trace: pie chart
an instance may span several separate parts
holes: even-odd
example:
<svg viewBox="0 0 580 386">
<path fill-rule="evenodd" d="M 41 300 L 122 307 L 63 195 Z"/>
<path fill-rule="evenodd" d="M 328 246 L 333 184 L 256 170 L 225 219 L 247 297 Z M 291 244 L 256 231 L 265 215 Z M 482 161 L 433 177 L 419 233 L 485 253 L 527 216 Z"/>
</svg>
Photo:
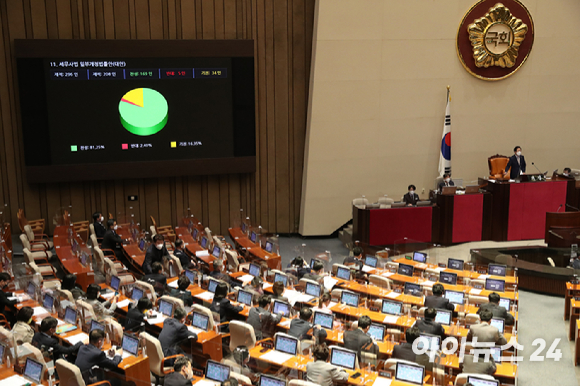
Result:
<svg viewBox="0 0 580 386">
<path fill-rule="evenodd" d="M 119 106 L 120 120 L 124 128 L 133 134 L 141 136 L 147 136 L 155 134 L 164 128 L 168 119 L 168 104 L 164 96 L 157 91 L 149 88 L 136 88 L 126 93 L 121 99 Z"/>
</svg>

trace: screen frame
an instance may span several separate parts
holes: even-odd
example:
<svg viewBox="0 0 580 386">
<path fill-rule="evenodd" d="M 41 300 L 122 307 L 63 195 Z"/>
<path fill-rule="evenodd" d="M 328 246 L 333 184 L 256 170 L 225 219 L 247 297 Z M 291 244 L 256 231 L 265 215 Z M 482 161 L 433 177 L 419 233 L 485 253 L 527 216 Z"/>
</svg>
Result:
<svg viewBox="0 0 580 386">
<path fill-rule="evenodd" d="M 354 371 L 356 367 L 357 357 L 357 356 L 356 352 L 341 347 L 333 346 L 330 354 L 330 358 L 329 363 L 337 367 L 349 369 Z M 353 367 L 346 367 L 348 366 L 334 364 L 333 362 L 334 352 L 337 351 L 342 352 L 354 355 Z"/>
<path fill-rule="evenodd" d="M 425 367 L 417 364 L 417 365 L 410 363 L 403 363 L 399 362 L 396 364 L 395 375 L 395 379 L 398 380 L 405 382 L 414 384 L 423 385 L 424 380 L 425 376 Z M 414 382 L 410 380 L 407 380 L 401 379 L 397 376 L 399 372 L 398 370 L 400 365 L 405 366 L 421 368 L 423 373 L 422 378 L 420 382 Z"/>
<path fill-rule="evenodd" d="M 229 366 L 213 360 L 209 359 L 207 362 L 206 367 L 205 377 L 213 381 L 217 382 L 221 382 L 221 381 L 210 378 L 207 373 L 208 373 L 208 368 L 210 363 L 212 363 L 212 365 L 215 365 L 223 368 L 227 368 L 228 370 L 228 377 L 226 378 L 229 378 L 231 373 L 231 367 Z"/>
</svg>

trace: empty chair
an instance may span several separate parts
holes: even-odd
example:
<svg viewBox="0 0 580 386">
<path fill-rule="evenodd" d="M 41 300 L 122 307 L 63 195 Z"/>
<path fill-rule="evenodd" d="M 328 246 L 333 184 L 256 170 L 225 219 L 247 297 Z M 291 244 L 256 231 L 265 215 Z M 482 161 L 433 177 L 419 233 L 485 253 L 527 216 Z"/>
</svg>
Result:
<svg viewBox="0 0 580 386">
<path fill-rule="evenodd" d="M 32 229 L 32 227 L 28 224 L 24 226 L 24 232 L 30 243 L 35 244 L 35 243 L 42 244 L 46 247 L 47 251 L 53 248 L 54 246 L 53 242 L 49 240 L 48 236 L 46 234 L 40 233 L 35 233 Z"/>
<path fill-rule="evenodd" d="M 135 279 L 131 273 L 123 271 L 118 271 L 116 264 L 111 261 L 107 256 L 104 260 L 105 264 L 104 265 L 104 271 L 106 279 L 109 283 L 112 276 L 117 276 L 120 280 L 120 285 L 126 285 L 134 283 Z"/>
<path fill-rule="evenodd" d="M 393 203 L 394 203 L 394 199 L 390 198 L 386 196 L 382 196 L 384 197 L 379 197 L 378 202 L 379 205 L 381 209 L 390 208 Z"/>
<path fill-rule="evenodd" d="M 467 381 L 468 377 L 472 377 L 484 379 L 489 380 L 496 380 L 493 376 L 485 374 L 463 373 L 459 373 L 461 374 L 458 374 L 455 381 L 454 386 L 462 386 L 467 383 Z"/>
<path fill-rule="evenodd" d="M 246 376 L 235 372 L 230 372 L 230 377 L 235 379 L 239 382 L 237 383 L 240 384 L 247 386 L 252 386 L 252 383 L 249 377 Z"/>
<path fill-rule="evenodd" d="M 168 261 L 166 272 L 170 273 L 169 274 L 169 277 L 176 277 L 180 276 L 183 271 L 184 271 L 182 267 L 181 262 L 176 256 L 171 253 L 170 252 L 168 260 L 167 258 L 167 262 Z"/>
<path fill-rule="evenodd" d="M 24 226 L 29 225 L 35 234 L 37 233 L 41 234 L 44 233 L 45 227 L 45 220 L 43 219 L 31 220 L 27 220 L 24 213 L 23 209 L 18 209 L 17 216 L 19 225 L 21 232 L 25 232 Z"/>
<path fill-rule="evenodd" d="M 48 260 L 52 257 L 52 253 L 42 248 L 32 248 L 28 240 L 25 235 L 20 235 L 20 239 L 22 243 L 24 249 L 30 252 L 32 258 L 35 261 L 44 261 L 48 264 Z"/>
<path fill-rule="evenodd" d="M 82 374 L 79 368 L 73 364 L 63 359 L 58 359 L 55 364 L 59 379 L 61 385 L 72 386 L 87 386 L 82 376 Z M 96 383 L 88 386 L 98 386 L 110 385 L 109 381 L 101 381 Z"/>
<path fill-rule="evenodd" d="M 183 300 L 178 298 L 166 295 L 159 297 L 159 300 L 163 300 L 173 304 L 175 310 L 175 307 L 185 308 Z"/>
<path fill-rule="evenodd" d="M 139 336 L 144 340 L 147 352 L 149 358 L 150 370 L 157 380 L 157 384 L 159 384 L 159 380 L 169 373 L 173 372 L 173 366 L 165 366 L 165 360 L 184 356 L 181 354 L 166 357 L 163 355 L 163 351 L 159 340 L 146 332 L 142 332 Z"/>
<path fill-rule="evenodd" d="M 137 280 L 136 282 L 135 280 L 135 285 L 139 287 L 144 290 L 144 291 L 147 295 L 145 296 L 151 296 L 150 300 L 154 303 L 158 302 L 157 301 L 157 295 L 152 285 L 148 283 L 141 281 Z"/>
<path fill-rule="evenodd" d="M 481 296 L 472 295 L 468 295 L 468 298 L 469 304 L 478 305 L 484 304 L 489 302 L 489 300 L 487 297 Z"/>
<path fill-rule="evenodd" d="M 228 266 L 228 270 L 231 272 L 238 272 L 239 270 L 240 263 L 238 258 L 238 254 L 237 252 L 233 250 L 225 249 L 225 254 L 227 258 Z"/>
<path fill-rule="evenodd" d="M 360 209 L 365 209 L 366 207 L 369 203 L 367 199 L 363 196 L 364 197 L 360 198 L 353 199 L 352 204 L 354 206 L 355 206 Z"/>
<path fill-rule="evenodd" d="M 96 315 L 92 306 L 88 303 L 82 300 L 78 299 L 76 303 L 77 305 L 78 311 L 79 311 L 82 323 L 85 325 L 89 323 L 93 320 L 97 320 L 98 319 Z"/>
<path fill-rule="evenodd" d="M 391 290 L 391 285 L 392 281 L 389 279 L 385 277 L 377 275 L 370 275 L 369 278 L 369 282 L 372 284 L 381 288 Z"/>
<path fill-rule="evenodd" d="M 236 347 L 245 346 L 249 349 L 255 348 L 256 343 L 256 339 L 254 330 L 253 326 L 247 323 L 241 321 L 233 320 L 229 322 L 230 338 L 230 343 L 229 347 L 232 352 L 234 351 Z"/>
</svg>

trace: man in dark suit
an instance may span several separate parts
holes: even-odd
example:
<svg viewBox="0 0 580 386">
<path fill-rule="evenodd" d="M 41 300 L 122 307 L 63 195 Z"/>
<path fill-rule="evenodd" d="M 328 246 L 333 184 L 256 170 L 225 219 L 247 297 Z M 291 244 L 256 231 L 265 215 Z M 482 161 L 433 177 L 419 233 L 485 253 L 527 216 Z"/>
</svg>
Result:
<svg viewBox="0 0 580 386">
<path fill-rule="evenodd" d="M 494 317 L 501 318 L 505 319 L 505 325 L 514 325 L 514 317 L 503 307 L 499 306 L 500 299 L 500 295 L 494 292 L 488 295 L 489 303 L 481 304 L 477 312 L 477 314 L 484 310 L 490 310 Z"/>
<path fill-rule="evenodd" d="M 420 336 L 421 331 L 415 326 L 414 326 L 406 330 L 406 342 L 404 343 L 394 345 L 392 356 L 393 359 L 399 359 L 411 361 L 419 364 L 425 366 L 426 370 L 431 371 L 433 364 L 430 360 L 427 354 L 416 355 L 413 351 L 413 344 Z"/>
<path fill-rule="evenodd" d="M 165 289 L 167 283 L 167 279 L 163 272 L 163 267 L 160 262 L 154 262 L 151 267 L 152 273 L 143 276 L 142 281 L 146 282 L 152 285 L 156 290 L 156 292 L 160 292 L 163 293 Z"/>
<path fill-rule="evenodd" d="M 436 283 L 432 289 L 433 295 L 427 296 L 425 299 L 424 306 L 428 308 L 441 309 L 445 309 L 453 311 L 453 316 L 456 317 L 457 315 L 454 304 L 449 302 L 447 298 L 443 297 L 445 290 L 442 284 Z"/>
<path fill-rule="evenodd" d="M 369 316 L 363 315 L 358 319 L 358 327 L 353 330 L 349 330 L 345 332 L 343 337 L 344 347 L 353 351 L 357 352 L 360 362 L 361 358 L 361 351 L 368 352 L 378 355 L 378 347 L 371 337 L 368 335 L 368 331 L 371 325 L 371 320 Z"/>
<path fill-rule="evenodd" d="M 311 322 L 313 315 L 311 308 L 303 307 L 300 311 L 299 318 L 292 320 L 288 332 L 288 334 L 302 340 L 308 338 L 308 331 L 314 328 L 314 335 L 319 328 L 319 326 L 314 327 Z"/>
<path fill-rule="evenodd" d="M 5 308 L 7 307 L 14 310 L 14 305 L 18 303 L 17 299 L 11 300 L 7 298 L 14 296 L 14 294 L 10 292 L 5 292 L 1 289 L 7 287 L 11 280 L 11 277 L 8 273 L 0 272 L 0 311 L 12 325 L 15 323 L 15 315 L 14 311 L 10 311 Z"/>
<path fill-rule="evenodd" d="M 517 145 L 514 149 L 514 155 L 510 157 L 507 165 L 504 171 L 504 176 L 507 175 L 507 171 L 511 168 L 510 175 L 510 179 L 515 179 L 526 172 L 526 164 L 524 156 L 521 153 L 521 147 Z"/>
<path fill-rule="evenodd" d="M 153 243 L 148 247 L 142 267 L 143 271 L 146 275 L 152 273 L 152 264 L 155 262 L 163 263 L 163 258 L 168 258 L 169 254 L 164 244 L 164 236 L 157 234 L 153 237 Z"/>
<path fill-rule="evenodd" d="M 443 187 L 449 187 L 456 186 L 451 178 L 449 173 L 445 173 L 443 176 L 443 180 L 438 186 L 438 191 L 441 192 Z"/>
<path fill-rule="evenodd" d="M 108 219 L 107 222 L 107 230 L 104 235 L 103 240 L 101 245 L 102 249 L 108 249 L 113 250 L 118 260 L 123 261 L 125 260 L 123 253 L 122 247 L 123 243 L 123 239 L 116 232 L 118 227 L 115 219 Z"/>
<path fill-rule="evenodd" d="M 261 340 L 265 337 L 272 337 L 276 325 L 280 322 L 282 315 L 275 315 L 271 313 L 271 297 L 268 295 L 262 295 L 258 300 L 258 306 L 250 309 L 247 321 L 254 329 L 255 335 L 257 340 Z"/>
<path fill-rule="evenodd" d="M 104 217 L 100 212 L 96 212 L 93 214 L 93 218 L 94 222 L 93 225 L 95 233 L 97 239 L 103 239 L 104 236 L 106 232 L 106 230 L 102 223 L 104 221 Z"/>
<path fill-rule="evenodd" d="M 353 256 L 349 256 L 344 259 L 342 264 L 348 266 L 352 265 L 356 265 L 359 269 L 364 265 L 362 258 L 363 260 L 363 255 L 364 251 L 362 247 L 358 246 L 356 246 L 352 248 Z"/>
<path fill-rule="evenodd" d="M 105 338 L 105 332 L 101 330 L 95 329 L 89 333 L 89 344 L 81 346 L 78 351 L 77 357 L 75 364 L 83 374 L 86 383 L 91 384 L 105 380 L 109 381 L 112 385 L 121 385 L 120 380 L 106 376 L 103 371 L 97 371 L 93 370 L 93 366 L 97 366 L 102 370 L 108 369 L 118 371 L 118 365 L 122 360 L 122 350 L 115 352 L 112 348 L 108 354 L 113 357 L 110 360 L 102 349 Z"/>
<path fill-rule="evenodd" d="M 213 261 L 213 270 L 210 274 L 211 277 L 215 279 L 220 280 L 224 282 L 229 285 L 231 285 L 231 280 L 229 275 L 225 273 L 224 272 L 225 268 L 222 260 L 218 259 L 217 259 Z"/>
<path fill-rule="evenodd" d="M 312 280 L 317 282 L 321 280 L 323 276 L 322 275 L 324 266 L 322 262 L 318 261 L 315 261 L 312 268 L 312 271 L 303 275 L 303 278 L 306 279 Z"/>
<path fill-rule="evenodd" d="M 445 332 L 443 326 L 439 323 L 435 322 L 435 318 L 437 313 L 436 309 L 432 308 L 425 309 L 424 319 L 418 319 L 415 324 L 421 332 L 433 335 L 440 335 L 442 342 L 445 338 Z"/>
<path fill-rule="evenodd" d="M 193 373 L 192 369 L 191 362 L 187 357 L 181 357 L 176 360 L 173 366 L 174 372 L 167 375 L 164 379 L 164 386 L 191 386 L 192 384 Z"/>
<path fill-rule="evenodd" d="M 125 321 L 125 328 L 127 331 L 131 331 L 135 332 L 140 331 L 145 331 L 145 324 L 146 316 L 150 311 L 153 307 L 151 300 L 144 296 L 138 301 L 137 306 L 132 308 L 128 311 L 126 320 Z"/>
<path fill-rule="evenodd" d="M 82 345 L 82 342 L 79 342 L 73 346 L 66 347 L 59 344 L 59 340 L 53 337 L 55 333 L 58 322 L 56 318 L 50 316 L 43 319 L 40 326 L 39 332 L 35 333 L 32 341 L 33 345 L 45 352 L 52 351 L 53 360 L 61 359 L 70 354 L 76 353 Z"/>
<path fill-rule="evenodd" d="M 178 238 L 179 239 L 176 239 L 174 244 L 175 248 L 173 254 L 176 257 L 180 260 L 181 265 L 183 269 L 188 269 L 195 268 L 195 265 L 193 261 L 187 254 L 184 250 L 184 244 L 183 240 Z"/>
<path fill-rule="evenodd" d="M 415 193 L 416 189 L 417 188 L 413 185 L 409 185 L 408 188 L 408 193 L 403 196 L 403 200 L 407 206 L 415 206 L 419 200 L 419 196 Z"/>
<path fill-rule="evenodd" d="M 176 307 L 173 318 L 167 318 L 164 322 L 162 330 L 158 338 L 163 350 L 164 356 L 169 356 L 184 353 L 180 346 L 181 342 L 192 338 L 194 342 L 197 341 L 197 335 L 194 333 L 188 330 L 184 323 L 185 321 L 186 313 L 184 309 L 180 307 Z"/>
<path fill-rule="evenodd" d="M 171 296 L 182 300 L 186 306 L 191 307 L 194 301 L 192 296 L 188 289 L 191 283 L 189 279 L 185 276 L 181 276 L 178 280 L 178 289 L 171 289 L 169 296 Z"/>
</svg>

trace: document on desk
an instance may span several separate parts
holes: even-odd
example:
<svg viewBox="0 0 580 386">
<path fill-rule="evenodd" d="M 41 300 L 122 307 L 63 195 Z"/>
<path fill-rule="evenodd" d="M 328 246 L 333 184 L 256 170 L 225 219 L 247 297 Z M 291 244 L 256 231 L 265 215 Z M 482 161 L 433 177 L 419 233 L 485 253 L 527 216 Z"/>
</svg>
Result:
<svg viewBox="0 0 580 386">
<path fill-rule="evenodd" d="M 338 281 L 338 280 L 329 276 L 325 276 L 324 279 L 324 287 L 329 291 L 335 286 Z"/>
<path fill-rule="evenodd" d="M 481 289 L 471 289 L 470 292 L 470 294 L 475 295 L 479 295 L 482 291 Z"/>
<path fill-rule="evenodd" d="M 244 274 L 236 279 L 244 283 L 244 285 L 245 285 L 253 280 L 254 276 L 248 274 Z"/>
<path fill-rule="evenodd" d="M 271 283 L 265 282 L 263 284 L 263 289 L 267 289 L 272 287 L 273 285 Z"/>
<path fill-rule="evenodd" d="M 209 301 L 213 300 L 214 294 L 214 293 L 208 291 L 204 291 L 204 292 L 194 295 L 197 297 L 204 300 Z"/>
<path fill-rule="evenodd" d="M 108 300 L 112 298 L 115 294 L 116 293 L 112 291 L 104 294 L 101 294 L 101 298 L 102 296 L 103 298 Z"/>
<path fill-rule="evenodd" d="M 392 272 L 385 272 L 380 275 L 384 277 L 389 277 L 395 274 Z"/>
<path fill-rule="evenodd" d="M 81 332 L 81 333 L 76 334 L 66 338 L 64 339 L 72 345 L 74 345 L 79 342 L 83 342 L 89 338 L 88 334 L 84 333 Z"/>
<path fill-rule="evenodd" d="M 191 327 L 193 326 L 187 326 L 187 327 L 190 332 L 196 333 L 194 334 L 199 334 L 203 332 L 204 332 L 206 331 L 197 328 Z"/>
<path fill-rule="evenodd" d="M 434 284 L 436 284 L 436 282 L 428 280 L 426 280 L 421 283 L 422 286 L 431 287 L 433 287 Z"/>
<path fill-rule="evenodd" d="M 176 280 L 172 282 L 167 284 L 168 286 L 169 287 L 174 288 L 178 288 L 178 281 Z"/>
<path fill-rule="evenodd" d="M 480 274 L 478 277 L 478 279 L 484 280 L 490 277 L 490 275 L 484 274 Z"/>
<path fill-rule="evenodd" d="M 293 306 L 298 302 L 302 303 L 311 301 L 313 298 L 313 296 L 300 293 L 295 290 L 287 289 L 286 289 L 283 295 L 284 296 L 288 298 L 289 303 Z"/>
<path fill-rule="evenodd" d="M 34 307 L 33 309 L 34 313 L 33 316 L 35 316 L 45 314 L 47 314 L 51 313 L 44 308 L 42 307 Z"/>
<path fill-rule="evenodd" d="M 59 319 L 57 319 L 57 326 L 60 326 L 65 324 L 65 322 Z M 40 325 L 42 321 L 43 320 L 37 320 L 36 323 L 38 325 Z"/>
<path fill-rule="evenodd" d="M 385 296 L 392 299 L 394 299 L 398 298 L 400 294 L 396 292 L 392 291 L 390 293 Z"/>
<path fill-rule="evenodd" d="M 195 386 L 216 386 L 220 385 L 220 383 L 212 381 L 205 379 L 201 379 L 194 383 Z"/>
<path fill-rule="evenodd" d="M 372 272 L 372 271 L 376 270 L 376 268 L 369 266 L 365 265 L 362 267 L 362 271 L 366 273 Z"/>
<path fill-rule="evenodd" d="M 197 257 L 209 256 L 209 251 L 207 250 L 203 250 L 199 251 L 195 251 L 197 252 L 195 253 Z"/>
<path fill-rule="evenodd" d="M 260 359 L 268 361 L 279 364 L 283 364 L 284 363 L 288 360 L 294 357 L 294 356 L 289 354 L 274 350 L 272 350 L 267 353 L 261 356 Z"/>
<path fill-rule="evenodd" d="M 279 323 L 280 326 L 285 327 L 289 327 L 291 323 L 292 319 L 287 319 Z"/>
<path fill-rule="evenodd" d="M 125 300 L 118 302 L 117 301 L 117 306 L 118 308 L 122 308 L 127 306 L 131 303 L 130 299 L 125 299 Z"/>
<path fill-rule="evenodd" d="M 122 356 L 121 354 L 122 359 L 125 359 L 132 356 L 134 355 L 132 354 L 127 351 L 123 351 Z"/>
<path fill-rule="evenodd" d="M 396 324 L 399 318 L 398 316 L 394 315 L 387 315 L 384 320 L 383 322 L 389 324 Z"/>
<path fill-rule="evenodd" d="M 19 375 L 14 375 L 12 376 L 7 378 L 1 381 L 0 382 L 0 386 L 22 386 L 30 383 L 31 382 Z"/>
<path fill-rule="evenodd" d="M 147 322 L 151 325 L 159 324 L 164 322 L 166 318 L 165 316 L 161 314 L 160 314 L 155 315 L 155 316 L 147 318 Z"/>
<path fill-rule="evenodd" d="M 373 385 L 374 386 L 390 386 L 392 381 L 393 380 L 388 378 L 382 377 L 377 377 L 374 382 Z"/>
</svg>

